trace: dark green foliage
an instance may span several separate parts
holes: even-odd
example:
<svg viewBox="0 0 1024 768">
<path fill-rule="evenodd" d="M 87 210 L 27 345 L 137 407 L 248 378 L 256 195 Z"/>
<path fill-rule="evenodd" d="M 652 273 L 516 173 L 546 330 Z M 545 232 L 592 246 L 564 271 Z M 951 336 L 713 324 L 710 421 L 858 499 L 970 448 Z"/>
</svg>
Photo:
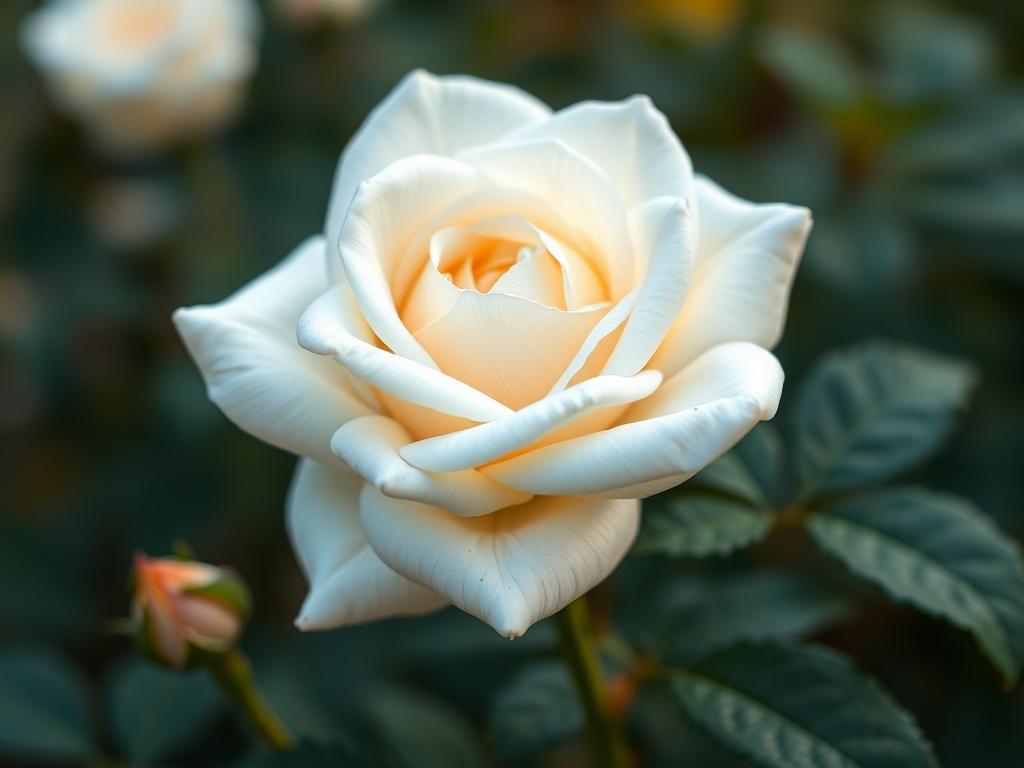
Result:
<svg viewBox="0 0 1024 768">
<path fill-rule="evenodd" d="M 7 648 L 0 651 L 0 753 L 28 760 L 71 761 L 84 758 L 93 751 L 93 727 L 88 696 L 81 676 L 61 655 L 48 650 Z"/>
<path fill-rule="evenodd" d="M 771 521 L 767 515 L 741 502 L 710 495 L 688 494 L 666 500 L 656 509 L 649 508 L 644 518 L 644 526 L 634 548 L 635 553 L 660 553 L 678 556 L 702 556 L 727 553 L 737 548 L 749 545 L 763 537 L 770 527 Z"/>
<path fill-rule="evenodd" d="M 202 671 L 183 674 L 140 661 L 128 663 L 114 671 L 107 687 L 107 703 L 113 736 L 121 754 L 140 764 L 154 764 L 181 754 L 208 731 L 225 705 L 210 678 Z"/>
<path fill-rule="evenodd" d="M 484 757 L 477 735 L 463 717 L 443 701 L 414 691 L 397 688 L 385 688 L 375 692 L 367 704 L 367 714 L 371 730 L 375 736 L 376 753 L 389 756 L 387 760 L 399 768 L 474 768 L 483 765 Z"/>
<path fill-rule="evenodd" d="M 755 507 L 769 508 L 777 503 L 783 488 L 786 456 L 784 446 L 778 432 L 771 423 L 761 423 L 733 449 L 719 458 L 690 481 L 690 485 L 715 491 L 747 502 Z"/>
<path fill-rule="evenodd" d="M 873 682 L 859 674 L 845 658 L 825 648 L 767 644 L 738 646 L 709 657 L 694 668 L 672 672 L 672 684 L 677 700 L 687 714 L 732 748 L 751 757 L 756 764 L 776 768 L 918 768 L 935 765 L 934 757 L 910 716 Z"/>
<path fill-rule="evenodd" d="M 963 407 L 976 375 L 966 364 L 905 347 L 875 343 L 847 352 L 835 353 L 818 366 L 803 386 L 796 416 L 795 448 L 801 499 L 888 479 L 914 465 L 943 441 L 952 427 L 954 415 Z"/>
<path fill-rule="evenodd" d="M 811 580 L 806 574 L 760 568 L 717 578 L 708 583 L 695 603 L 669 613 L 671 620 L 665 649 L 667 657 L 673 661 L 694 662 L 710 653 L 743 641 L 794 638 L 814 633 L 849 616 L 851 605 L 848 600 Z"/>
<path fill-rule="evenodd" d="M 905 601 L 970 631 L 1007 680 L 1012 683 L 1018 676 L 1024 651 L 1024 562 L 1016 545 L 1007 539 L 970 502 L 960 498 L 913 488 L 895 488 L 851 497 L 825 506 L 815 514 L 807 526 L 818 543 L 859 575 L 880 584 L 892 597 Z"/>
<path fill-rule="evenodd" d="M 259 754 L 244 758 L 232 764 L 232 768 L 380 768 L 386 764 L 381 759 L 360 748 L 347 745 L 323 745 L 303 743 L 297 749 L 287 752 L 271 752 L 265 749 L 261 750 Z"/>
<path fill-rule="evenodd" d="M 490 716 L 490 730 L 493 741 L 495 758 L 500 762 L 515 765 L 517 761 L 530 756 L 543 749 L 566 739 L 581 730 L 583 723 L 583 714 L 571 679 L 564 665 L 557 661 L 538 663 L 525 667 L 496 694 Z"/>
</svg>

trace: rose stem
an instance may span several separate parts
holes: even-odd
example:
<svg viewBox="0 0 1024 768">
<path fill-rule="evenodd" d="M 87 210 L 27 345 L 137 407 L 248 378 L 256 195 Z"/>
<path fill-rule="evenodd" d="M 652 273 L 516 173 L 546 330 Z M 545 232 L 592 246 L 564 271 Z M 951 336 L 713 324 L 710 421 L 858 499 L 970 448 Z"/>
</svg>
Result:
<svg viewBox="0 0 1024 768">
<path fill-rule="evenodd" d="M 262 738 L 273 748 L 279 750 L 287 750 L 296 747 L 295 737 L 272 709 L 266 699 L 258 688 L 253 677 L 251 664 L 245 654 L 237 649 L 233 649 L 217 656 L 209 665 L 210 672 L 219 686 Z"/>
<path fill-rule="evenodd" d="M 589 612 L 585 597 L 581 597 L 556 614 L 554 618 L 560 641 L 562 656 L 569 669 L 586 717 L 585 729 L 593 768 L 624 768 L 629 765 L 628 749 L 619 724 L 613 716 L 593 633 Z"/>
</svg>

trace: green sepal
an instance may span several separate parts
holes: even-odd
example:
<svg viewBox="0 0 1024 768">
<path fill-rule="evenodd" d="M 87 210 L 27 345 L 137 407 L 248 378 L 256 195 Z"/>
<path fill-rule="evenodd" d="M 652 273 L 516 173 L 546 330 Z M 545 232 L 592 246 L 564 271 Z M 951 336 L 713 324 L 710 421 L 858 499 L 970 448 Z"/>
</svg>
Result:
<svg viewBox="0 0 1024 768">
<path fill-rule="evenodd" d="M 156 648 L 151 636 L 152 624 L 148 607 L 139 607 L 137 615 L 131 620 L 134 625 L 133 635 L 138 653 L 144 658 L 165 667 L 172 668 L 178 668 L 161 657 Z"/>
<path fill-rule="evenodd" d="M 172 556 L 176 559 L 184 561 L 198 561 L 197 554 L 190 544 L 184 538 L 177 538 L 172 547 Z"/>
<path fill-rule="evenodd" d="M 248 617 L 251 609 L 251 599 L 249 591 L 242 579 L 233 569 L 227 567 L 219 568 L 221 576 L 208 584 L 183 589 L 181 593 L 206 598 L 224 603 L 233 610 L 243 623 Z"/>
</svg>

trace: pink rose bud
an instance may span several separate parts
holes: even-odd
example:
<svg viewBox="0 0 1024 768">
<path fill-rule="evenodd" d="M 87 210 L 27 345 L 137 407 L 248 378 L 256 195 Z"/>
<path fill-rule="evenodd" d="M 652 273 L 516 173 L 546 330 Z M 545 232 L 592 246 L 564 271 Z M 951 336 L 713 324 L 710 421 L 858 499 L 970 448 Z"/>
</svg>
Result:
<svg viewBox="0 0 1024 768">
<path fill-rule="evenodd" d="M 157 662 L 177 668 L 200 664 L 211 654 L 219 654 L 231 649 L 241 630 L 249 609 L 248 593 L 244 584 L 233 571 L 194 561 L 172 558 L 150 558 L 140 552 L 135 558 L 133 618 L 136 626 L 136 636 L 143 653 Z"/>
</svg>

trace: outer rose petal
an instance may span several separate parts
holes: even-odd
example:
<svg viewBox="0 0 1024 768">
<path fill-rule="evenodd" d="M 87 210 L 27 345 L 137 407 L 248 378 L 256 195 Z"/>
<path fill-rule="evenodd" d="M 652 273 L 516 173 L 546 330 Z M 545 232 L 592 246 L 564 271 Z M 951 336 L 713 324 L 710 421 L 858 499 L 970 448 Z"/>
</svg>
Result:
<svg viewBox="0 0 1024 768">
<path fill-rule="evenodd" d="M 337 463 L 330 451 L 330 439 L 337 428 L 351 419 L 371 413 L 365 404 L 354 395 L 335 365 L 302 349 L 295 340 L 295 328 L 301 312 L 327 285 L 323 262 L 324 238 L 314 236 L 301 245 L 284 262 L 219 304 L 179 309 L 174 313 L 174 323 L 205 380 L 210 397 L 235 424 L 266 442 L 291 452 L 329 463 Z"/>
<path fill-rule="evenodd" d="M 700 357 L 652 396 L 628 411 L 625 419 L 640 419 L 606 430 L 547 446 L 480 470 L 505 485 L 538 494 L 593 494 L 617 498 L 645 496 L 686 480 L 734 444 L 758 422 L 773 417 L 781 394 L 783 375 L 780 365 L 769 352 L 750 344 L 740 343 L 719 346 Z M 662 486 L 654 481 L 674 480 Z"/>
<path fill-rule="evenodd" d="M 637 422 L 672 414 L 693 408 L 720 398 L 739 396 L 749 396 L 757 402 L 764 419 L 774 418 L 781 394 L 784 377 L 781 367 L 774 355 L 759 346 L 746 342 L 730 342 L 713 348 L 670 378 L 649 398 L 633 406 L 624 416 L 623 423 Z"/>
<path fill-rule="evenodd" d="M 692 221 L 685 199 L 661 197 L 651 200 L 630 212 L 630 220 L 636 252 L 645 256 L 646 270 L 634 304 L 621 336 L 602 373 L 616 375 L 632 375 L 643 368 L 665 338 L 683 305 L 693 270 L 695 248 Z"/>
<path fill-rule="evenodd" d="M 358 502 L 363 480 L 350 470 L 329 468 L 311 461 L 301 461 L 297 467 L 287 501 L 287 523 L 289 534 L 303 570 L 310 584 L 310 589 L 295 624 L 302 630 L 325 629 L 399 615 L 423 614 L 445 606 L 445 601 L 437 595 L 397 574 L 380 560 L 366 541 L 359 515 Z"/>
<path fill-rule="evenodd" d="M 504 418 L 474 427 L 412 443 L 401 449 L 400 454 L 412 465 L 428 471 L 448 472 L 482 466 L 512 452 L 524 449 L 551 432 L 595 411 L 641 400 L 656 390 L 662 379 L 657 371 L 645 371 L 633 377 L 602 376 L 593 378 L 531 404 Z"/>
<path fill-rule="evenodd" d="M 395 570 L 441 594 L 457 606 L 487 622 L 508 639 L 520 636 L 535 622 L 557 611 L 604 579 L 625 555 L 635 536 L 639 520 L 638 500 L 601 500 L 582 498 L 536 498 L 531 503 L 478 518 L 457 518 L 436 507 L 389 498 L 367 485 L 361 496 L 360 511 L 367 537 L 379 556 Z"/>
<path fill-rule="evenodd" d="M 419 154 L 453 155 L 461 150 L 492 141 L 513 128 L 546 119 L 550 114 L 549 108 L 532 96 L 512 86 L 488 82 L 465 76 L 436 77 L 420 69 L 408 74 L 380 105 L 373 110 L 342 153 L 331 193 L 325 232 L 330 242 L 337 236 L 357 186 L 396 160 Z"/>
<path fill-rule="evenodd" d="M 356 472 L 387 496 L 436 505 L 456 515 L 470 517 L 486 515 L 499 509 L 529 501 L 531 495 L 501 485 L 473 469 L 436 475 L 410 466 L 399 454 L 399 449 L 410 442 L 410 437 L 400 424 L 384 416 L 370 416 L 354 420 L 338 431 L 332 440 L 332 450 Z"/>
<path fill-rule="evenodd" d="M 696 266 L 686 301 L 675 323 L 649 364 L 670 376 L 707 349 L 727 341 L 749 341 L 769 349 L 778 342 L 783 329 L 791 284 L 811 226 L 810 213 L 807 209 L 783 204 L 754 204 L 734 196 L 706 178 L 698 177 L 696 182 L 698 232 Z"/>
<path fill-rule="evenodd" d="M 664 116 L 646 96 L 638 96 L 621 102 L 610 103 L 591 101 L 583 102 L 555 113 L 549 120 L 534 123 L 512 131 L 505 139 L 548 138 L 561 139 L 598 165 L 612 182 L 628 209 L 655 197 L 664 196 L 689 199 L 693 193 L 693 173 L 690 159 Z"/>
</svg>

